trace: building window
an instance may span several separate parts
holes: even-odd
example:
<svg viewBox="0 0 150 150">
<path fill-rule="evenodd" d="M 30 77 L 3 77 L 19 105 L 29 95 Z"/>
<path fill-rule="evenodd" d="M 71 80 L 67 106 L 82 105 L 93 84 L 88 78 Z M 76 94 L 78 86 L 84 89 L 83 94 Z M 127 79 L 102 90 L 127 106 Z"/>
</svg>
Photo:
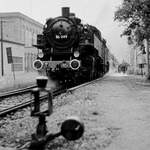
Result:
<svg viewBox="0 0 150 150">
<path fill-rule="evenodd" d="M 14 71 L 23 71 L 23 58 L 22 57 L 18 57 L 14 56 L 12 57 L 13 59 L 13 63 L 11 65 L 11 70 Z"/>
</svg>

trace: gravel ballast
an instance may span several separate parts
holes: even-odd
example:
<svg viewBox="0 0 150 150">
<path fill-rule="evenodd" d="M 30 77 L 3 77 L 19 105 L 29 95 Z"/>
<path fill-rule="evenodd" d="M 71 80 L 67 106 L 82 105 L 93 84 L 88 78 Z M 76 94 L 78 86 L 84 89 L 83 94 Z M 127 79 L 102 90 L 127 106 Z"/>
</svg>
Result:
<svg viewBox="0 0 150 150">
<path fill-rule="evenodd" d="M 47 118 L 47 126 L 50 133 L 55 133 L 59 131 L 61 124 L 67 117 L 72 116 L 78 116 L 84 124 L 85 128 L 84 134 L 79 140 L 75 141 L 68 141 L 61 137 L 57 138 L 50 142 L 47 146 L 47 150 L 112 150 L 147 150 L 149 146 L 150 132 L 150 120 L 149 116 L 150 112 L 149 102 L 150 92 L 148 92 L 150 87 L 144 87 L 140 85 L 136 85 L 135 80 L 132 76 L 132 78 L 126 76 L 118 77 L 113 76 L 109 76 L 106 78 L 96 83 L 89 85 L 68 93 L 60 95 L 56 98 L 59 103 L 54 109 L 53 114 Z M 31 134 L 35 132 L 35 128 L 37 124 L 37 118 L 31 118 L 28 110 L 24 118 L 13 119 L 7 119 L 1 123 L 0 138 L 0 145 L 4 147 L 11 147 L 14 149 L 28 142 L 31 138 Z"/>
</svg>

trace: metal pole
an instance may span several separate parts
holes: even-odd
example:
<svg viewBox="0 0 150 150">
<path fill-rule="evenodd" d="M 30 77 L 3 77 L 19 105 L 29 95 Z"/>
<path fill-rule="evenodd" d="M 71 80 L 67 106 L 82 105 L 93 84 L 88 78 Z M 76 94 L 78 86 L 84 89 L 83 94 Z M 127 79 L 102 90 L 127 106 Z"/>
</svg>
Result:
<svg viewBox="0 0 150 150">
<path fill-rule="evenodd" d="M 150 66 L 149 62 L 150 64 L 149 55 L 149 43 L 148 39 L 146 39 L 146 43 L 147 57 L 147 78 L 149 81 L 150 77 L 150 69 L 149 64 Z"/>
<path fill-rule="evenodd" d="M 1 17 L 1 24 L 0 22 L 1 26 L 1 73 L 3 77 L 4 75 L 4 70 L 3 57 L 3 22 Z"/>
<path fill-rule="evenodd" d="M 14 63 L 12 62 L 13 75 L 15 81 L 15 72 L 14 67 Z"/>
</svg>

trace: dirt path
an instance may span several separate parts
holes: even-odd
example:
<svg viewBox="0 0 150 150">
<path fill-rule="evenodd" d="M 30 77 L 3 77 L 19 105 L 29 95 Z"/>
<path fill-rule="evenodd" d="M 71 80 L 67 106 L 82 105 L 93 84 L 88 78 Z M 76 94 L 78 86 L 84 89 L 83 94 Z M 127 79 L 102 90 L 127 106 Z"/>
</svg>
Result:
<svg viewBox="0 0 150 150">
<path fill-rule="evenodd" d="M 118 128 L 119 132 L 117 136 L 115 138 L 111 143 L 111 144 L 104 149 L 109 150 L 148 150 L 150 147 L 150 87 L 145 87 L 138 85 L 135 84 L 135 80 L 125 77 L 115 78 L 117 77 L 111 77 L 104 80 L 98 90 L 102 91 L 104 91 L 97 96 L 101 99 L 97 99 L 97 102 L 100 108 L 102 105 L 102 109 L 104 113 L 105 119 L 103 120 L 107 120 L 109 125 L 110 124 Z"/>
</svg>

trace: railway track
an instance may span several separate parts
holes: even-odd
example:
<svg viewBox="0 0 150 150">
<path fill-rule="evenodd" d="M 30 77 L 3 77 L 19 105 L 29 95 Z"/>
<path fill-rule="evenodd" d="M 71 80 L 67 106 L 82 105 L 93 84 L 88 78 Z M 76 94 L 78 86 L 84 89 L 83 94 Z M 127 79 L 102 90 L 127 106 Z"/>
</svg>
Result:
<svg viewBox="0 0 150 150">
<path fill-rule="evenodd" d="M 13 113 L 19 110 L 27 107 L 31 105 L 34 101 L 35 100 L 31 99 L 27 101 L 20 104 L 18 104 L 15 106 L 10 107 L 0 111 L 0 117 L 3 117 L 11 113 Z M 66 92 L 66 90 L 56 90 L 54 91 L 53 92 L 53 96 L 56 96 L 62 93 Z M 44 95 L 40 97 L 40 99 L 42 102 L 45 98 L 46 99 L 47 96 Z"/>
<path fill-rule="evenodd" d="M 33 103 L 33 99 L 31 99 L 27 101 L 22 103 L 15 106 L 10 107 L 0 111 L 0 117 L 4 117 L 8 115 L 9 114 L 13 113 L 21 109 L 25 108 L 29 106 Z M 53 97 L 54 97 L 58 95 L 63 93 L 72 91 L 81 87 L 85 86 L 89 84 L 95 83 L 97 81 L 101 79 L 98 79 L 88 82 L 85 83 L 74 87 L 68 89 L 54 90 L 52 93 Z M 44 95 L 40 97 L 40 99 L 42 102 L 45 98 L 46 100 L 46 95 L 45 97 Z M 28 88 L 28 92 L 32 89 L 30 87 L 30 90 Z M 9 95 L 5 96 L 5 97 L 9 97 L 7 96 Z M 20 92 L 16 93 L 19 94 L 19 93 Z M 10 95 L 12 96 L 11 93 Z M 26 91 L 27 93 L 27 90 Z"/>
<path fill-rule="evenodd" d="M 29 92 L 31 89 L 36 87 L 36 85 L 32 85 L 34 86 L 31 86 L 24 88 L 11 91 L 7 92 L 2 92 L 4 93 L 0 94 L 0 100 L 4 98 L 5 98 L 16 95 L 21 94 L 23 94 Z"/>
</svg>

